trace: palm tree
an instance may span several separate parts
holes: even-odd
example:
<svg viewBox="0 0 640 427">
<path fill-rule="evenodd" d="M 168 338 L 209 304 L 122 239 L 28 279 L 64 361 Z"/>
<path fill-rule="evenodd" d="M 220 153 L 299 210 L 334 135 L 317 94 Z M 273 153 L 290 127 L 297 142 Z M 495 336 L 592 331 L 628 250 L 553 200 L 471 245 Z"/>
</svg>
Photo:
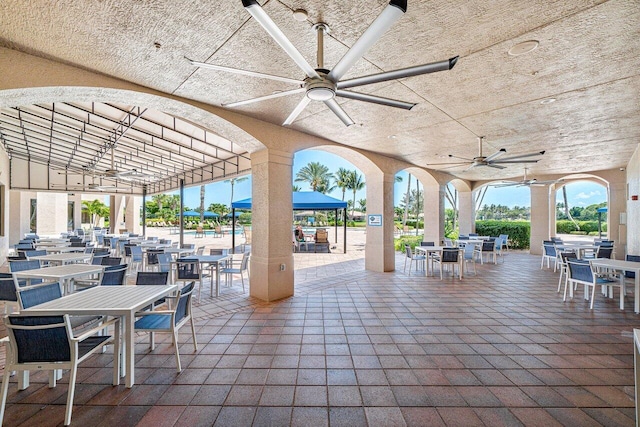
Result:
<svg viewBox="0 0 640 427">
<path fill-rule="evenodd" d="M 200 190 L 200 224 L 204 224 L 204 215 L 205 207 L 204 209 L 205 191 L 205 185 L 201 185 Z"/>
<path fill-rule="evenodd" d="M 153 196 L 152 195 L 152 200 L 155 201 L 158 207 L 158 211 L 161 212 L 163 208 L 163 206 L 169 203 L 169 201 L 170 197 L 166 194 L 158 194 Z"/>
<path fill-rule="evenodd" d="M 352 210 L 351 214 L 353 218 L 355 208 L 356 198 L 356 192 L 363 189 L 365 185 L 362 175 L 358 174 L 357 170 L 353 170 L 350 174 L 350 178 L 349 179 L 347 188 L 353 192 Z"/>
<path fill-rule="evenodd" d="M 318 188 L 327 188 L 330 186 L 331 176 L 328 167 L 318 162 L 309 162 L 307 165 L 300 169 L 296 175 L 295 182 L 307 182 L 313 191 L 319 191 Z"/>
<path fill-rule="evenodd" d="M 337 187 L 341 189 L 342 193 L 342 201 L 344 201 L 347 188 L 347 184 L 350 176 L 350 171 L 344 168 L 340 167 L 333 175 L 335 182 Z"/>
<path fill-rule="evenodd" d="M 403 232 L 406 225 L 406 224 L 408 217 L 409 206 L 411 190 L 411 174 L 408 174 L 407 189 L 404 200 L 404 204 L 403 223 L 402 221 L 403 227 Z"/>
<path fill-rule="evenodd" d="M 295 192 L 299 192 L 301 191 L 301 187 L 297 185 L 293 185 L 292 187 L 292 191 Z"/>
<path fill-rule="evenodd" d="M 105 218 L 109 216 L 110 212 L 110 208 L 101 201 L 97 199 L 89 201 L 82 201 L 82 210 L 87 214 L 91 215 L 92 225 L 93 227 L 97 226 L 100 218 Z"/>
<path fill-rule="evenodd" d="M 230 183 L 231 185 L 231 194 L 230 209 L 231 207 L 233 202 L 234 196 L 234 184 L 242 182 L 248 180 L 248 177 L 244 176 L 245 177 L 237 177 L 224 181 L 226 183 Z"/>
</svg>

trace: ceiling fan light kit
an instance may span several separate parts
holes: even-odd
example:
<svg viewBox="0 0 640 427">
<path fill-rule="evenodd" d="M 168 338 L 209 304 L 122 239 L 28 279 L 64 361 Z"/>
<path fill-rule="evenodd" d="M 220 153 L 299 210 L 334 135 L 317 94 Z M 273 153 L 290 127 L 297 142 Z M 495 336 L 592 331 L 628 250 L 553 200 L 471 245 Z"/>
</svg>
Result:
<svg viewBox="0 0 640 427">
<path fill-rule="evenodd" d="M 336 100 L 337 97 L 408 110 L 417 104 L 358 92 L 346 91 L 345 89 L 452 69 L 458 61 L 458 56 L 442 61 L 369 75 L 347 80 L 341 80 L 348 72 L 384 34 L 407 11 L 407 0 L 392 0 L 331 70 L 324 68 L 324 35 L 330 33 L 327 23 L 317 23 L 312 26 L 317 36 L 317 67 L 313 68 L 300 53 L 260 5 L 257 0 L 242 0 L 242 4 L 247 11 L 307 76 L 302 80 L 298 80 L 256 72 L 189 60 L 192 65 L 204 68 L 297 84 L 298 88 L 260 97 L 222 104 L 231 108 L 280 97 L 304 92 L 305 95 L 283 123 L 286 126 L 291 125 L 311 101 L 323 102 L 346 126 L 354 125 L 353 121 Z M 307 13 L 302 9 L 293 10 L 295 20 L 303 21 L 307 19 Z"/>
</svg>

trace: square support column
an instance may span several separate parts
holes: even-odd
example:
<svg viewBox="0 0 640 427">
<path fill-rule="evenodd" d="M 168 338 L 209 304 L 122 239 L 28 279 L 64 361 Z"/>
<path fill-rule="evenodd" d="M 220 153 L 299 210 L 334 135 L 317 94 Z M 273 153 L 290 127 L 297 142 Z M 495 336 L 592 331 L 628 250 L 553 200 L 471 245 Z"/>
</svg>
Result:
<svg viewBox="0 0 640 427">
<path fill-rule="evenodd" d="M 530 254 L 538 255 L 542 255 L 542 244 L 543 240 L 548 240 L 550 236 L 550 224 L 549 217 L 550 211 L 549 204 L 550 206 L 549 185 L 543 186 L 531 186 L 531 218 L 530 241 Z"/>
<path fill-rule="evenodd" d="M 437 184 L 424 185 L 424 214 L 425 228 L 424 241 L 432 241 L 440 245 L 444 240 L 444 233 L 445 211 L 444 203 L 445 197 L 445 189 L 443 185 Z"/>
<path fill-rule="evenodd" d="M 458 204 L 459 214 L 458 218 L 459 232 L 461 234 L 467 234 L 475 232 L 475 204 L 473 192 L 468 191 L 458 191 Z"/>
<path fill-rule="evenodd" d="M 114 196 L 110 196 L 110 227 L 111 233 L 115 233 L 118 234 L 120 228 L 123 228 L 124 224 L 124 196 L 118 195 Z"/>
<path fill-rule="evenodd" d="M 138 196 L 127 196 L 126 199 L 125 222 L 125 228 L 131 233 L 140 234 L 142 229 L 140 222 L 140 215 L 142 203 L 142 198 Z"/>
<path fill-rule="evenodd" d="M 387 272 L 395 270 L 394 227 L 394 194 L 395 174 L 374 173 L 376 174 L 366 174 L 366 183 L 367 215 L 373 214 L 382 215 L 382 226 L 371 226 L 367 225 L 366 232 L 365 259 L 365 269 L 378 272 Z"/>
<path fill-rule="evenodd" d="M 252 178 L 252 237 L 250 268 L 250 296 L 266 301 L 273 301 L 294 295 L 294 264 L 292 240 L 292 220 L 293 216 L 292 191 L 292 175 L 293 153 L 272 150 L 262 150 L 251 154 Z"/>
</svg>

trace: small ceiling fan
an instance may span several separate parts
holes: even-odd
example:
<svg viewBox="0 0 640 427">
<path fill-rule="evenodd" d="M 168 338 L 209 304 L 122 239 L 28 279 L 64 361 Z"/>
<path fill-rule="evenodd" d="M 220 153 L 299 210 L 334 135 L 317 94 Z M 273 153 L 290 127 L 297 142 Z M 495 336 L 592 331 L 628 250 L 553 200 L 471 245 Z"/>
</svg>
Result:
<svg viewBox="0 0 640 427">
<path fill-rule="evenodd" d="M 114 191 L 118 190 L 118 187 L 114 185 L 103 185 L 95 182 L 95 175 L 92 175 L 92 182 L 90 183 L 84 184 L 80 182 L 73 184 L 52 184 L 52 188 L 59 188 L 79 190 L 94 191 Z M 64 172 L 58 172 L 58 174 L 67 174 Z"/>
<path fill-rule="evenodd" d="M 96 171 L 95 168 L 91 169 L 92 176 L 98 175 L 104 177 L 126 181 L 146 180 L 153 179 L 154 175 L 150 172 L 140 171 L 134 168 L 125 170 L 119 170 L 115 168 L 114 153 L 114 146 L 111 149 L 111 164 L 110 168 L 102 171 Z"/>
<path fill-rule="evenodd" d="M 351 68 L 407 10 L 407 0 L 391 0 L 388 5 L 346 53 L 331 70 L 325 69 L 324 60 L 324 34 L 330 30 L 326 23 L 317 23 L 312 27 L 317 33 L 317 69 L 311 66 L 263 9 L 257 0 L 242 0 L 243 6 L 304 72 L 306 76 L 303 81 L 294 79 L 189 60 L 192 65 L 227 72 L 280 81 L 298 85 L 298 88 L 251 99 L 226 104 L 222 106 L 234 107 L 290 95 L 304 93 L 303 97 L 284 122 L 284 126 L 291 125 L 311 101 L 322 101 L 347 127 L 355 123 L 334 98 L 339 97 L 410 110 L 417 104 L 346 90 L 352 88 L 387 81 L 452 69 L 460 56 L 437 62 L 369 75 L 346 80 L 341 80 Z"/>
<path fill-rule="evenodd" d="M 462 160 L 457 162 L 453 162 L 429 164 L 426 166 L 449 166 L 441 169 L 447 169 L 464 166 L 468 167 L 462 172 L 465 172 L 473 168 L 482 166 L 495 168 L 498 169 L 504 169 L 507 167 L 502 164 L 536 163 L 541 159 L 529 159 L 533 157 L 544 155 L 545 151 L 536 152 L 511 156 L 512 157 L 502 158 L 502 156 L 508 151 L 503 148 L 488 156 L 484 157 L 482 148 L 484 137 L 479 137 L 479 152 L 478 156 L 471 158 L 465 158 L 452 155 L 448 155 L 449 158 Z"/>
<path fill-rule="evenodd" d="M 491 184 L 491 186 L 496 188 L 514 186 L 526 186 L 549 185 L 565 181 L 563 179 L 553 180 L 549 180 L 539 181 L 535 178 L 531 179 L 527 179 L 528 168 L 524 167 L 524 175 L 522 181 L 504 181 L 495 184 Z"/>
</svg>

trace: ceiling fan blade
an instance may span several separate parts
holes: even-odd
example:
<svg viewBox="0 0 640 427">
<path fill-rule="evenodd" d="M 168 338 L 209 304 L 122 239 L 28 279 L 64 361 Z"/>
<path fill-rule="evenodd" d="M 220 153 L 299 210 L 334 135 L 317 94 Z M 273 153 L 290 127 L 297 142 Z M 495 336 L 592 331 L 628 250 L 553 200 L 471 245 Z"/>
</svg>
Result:
<svg viewBox="0 0 640 427">
<path fill-rule="evenodd" d="M 324 102 L 331 111 L 338 116 L 343 123 L 347 126 L 352 126 L 350 125 L 356 124 L 353 121 L 337 102 L 335 99 L 330 99 Z"/>
<path fill-rule="evenodd" d="M 389 28 L 406 12 L 407 4 L 407 0 L 391 0 L 387 6 L 367 29 L 339 61 L 329 73 L 328 78 L 337 83 L 349 70 L 369 49 L 372 45 L 376 43 Z"/>
<path fill-rule="evenodd" d="M 497 165 L 494 163 L 491 163 L 484 165 L 485 166 L 494 168 L 499 169 L 506 169 L 506 167 L 498 165 Z"/>
<path fill-rule="evenodd" d="M 318 78 L 319 76 L 315 69 L 311 66 L 279 28 L 267 14 L 257 1 L 258 0 L 242 0 L 243 6 L 247 11 L 267 32 L 305 73 L 308 76 L 314 78 Z"/>
<path fill-rule="evenodd" d="M 311 100 L 306 96 L 304 96 L 299 103 L 290 114 L 285 121 L 284 120 L 283 126 L 288 126 L 292 124 L 293 122 L 309 103 Z"/>
<path fill-rule="evenodd" d="M 417 104 L 381 97 L 375 96 L 367 94 L 355 92 L 341 90 L 337 90 L 335 95 L 345 98 L 367 102 L 373 103 L 381 105 L 410 110 Z"/>
<path fill-rule="evenodd" d="M 499 160 L 490 162 L 490 165 L 501 164 L 510 164 L 529 163 L 536 163 L 540 160 L 539 159 L 535 160 L 508 160 L 504 159 L 506 160 Z"/>
<path fill-rule="evenodd" d="M 470 164 L 467 168 L 462 171 L 463 173 L 468 171 L 472 169 L 477 166 L 475 163 Z"/>
<path fill-rule="evenodd" d="M 486 162 L 491 162 L 495 160 L 497 158 L 501 156 L 506 153 L 506 149 L 503 148 L 498 151 L 487 157 L 485 159 Z"/>
<path fill-rule="evenodd" d="M 513 160 L 524 158 L 532 157 L 542 155 L 544 155 L 545 151 L 543 149 L 543 151 L 518 155 L 513 156 L 502 159 L 502 161 Z"/>
<path fill-rule="evenodd" d="M 446 162 L 444 163 L 438 163 L 428 164 L 425 166 L 432 166 L 449 165 L 464 165 L 470 163 L 468 162 Z"/>
<path fill-rule="evenodd" d="M 337 84 L 338 89 L 343 89 L 365 85 L 408 77 L 448 70 L 452 69 L 460 57 L 456 56 L 447 60 L 416 66 L 360 77 L 339 82 Z"/>
<path fill-rule="evenodd" d="M 298 93 L 304 92 L 306 88 L 298 88 L 296 89 L 279 92 L 272 94 L 256 98 L 249 99 L 241 101 L 225 104 L 221 105 L 225 107 L 230 107 L 232 108 L 253 103 L 285 96 Z"/>
<path fill-rule="evenodd" d="M 463 160 L 467 162 L 471 162 L 475 161 L 473 159 L 465 158 L 453 155 L 448 155 L 449 158 L 459 159 Z"/>
<path fill-rule="evenodd" d="M 497 188 L 505 187 L 516 186 L 520 185 L 520 184 L 515 182 L 511 183 L 505 182 L 506 183 L 491 184 L 492 187 Z"/>
<path fill-rule="evenodd" d="M 187 58 L 188 61 L 193 65 L 202 68 L 212 69 L 214 70 L 244 75 L 254 77 L 262 78 L 279 81 L 287 83 L 298 84 L 302 85 L 304 81 L 278 76 L 245 70 L 238 69 L 230 67 L 222 66 L 200 62 L 194 61 Z"/>
</svg>

